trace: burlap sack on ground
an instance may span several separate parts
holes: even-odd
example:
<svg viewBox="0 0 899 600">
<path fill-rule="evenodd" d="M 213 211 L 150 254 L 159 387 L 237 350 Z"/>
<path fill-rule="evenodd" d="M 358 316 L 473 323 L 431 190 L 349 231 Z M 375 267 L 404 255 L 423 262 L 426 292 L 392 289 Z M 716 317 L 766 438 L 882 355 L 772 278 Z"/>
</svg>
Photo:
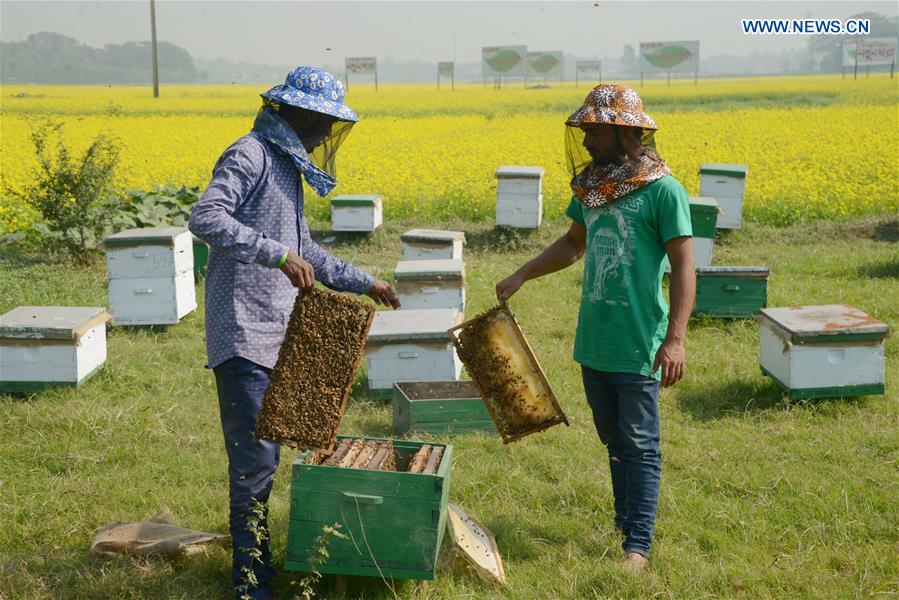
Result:
<svg viewBox="0 0 899 600">
<path fill-rule="evenodd" d="M 108 525 L 98 532 L 90 547 L 91 553 L 97 556 L 110 557 L 122 554 L 141 556 L 160 555 L 172 558 L 183 555 L 192 554 L 203 551 L 208 544 L 215 544 L 226 546 L 230 544 L 231 538 L 227 535 L 198 531 L 176 526 L 171 523 L 172 518 L 170 513 L 163 509 L 154 517 L 147 521 L 134 522 L 118 521 Z"/>
</svg>

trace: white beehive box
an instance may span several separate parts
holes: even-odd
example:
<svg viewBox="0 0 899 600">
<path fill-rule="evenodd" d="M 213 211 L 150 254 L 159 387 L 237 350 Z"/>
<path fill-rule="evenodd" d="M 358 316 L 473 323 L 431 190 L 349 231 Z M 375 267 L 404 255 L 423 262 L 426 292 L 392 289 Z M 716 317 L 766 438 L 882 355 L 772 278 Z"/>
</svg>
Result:
<svg viewBox="0 0 899 600">
<path fill-rule="evenodd" d="M 111 317 L 102 307 L 47 307 L 21 306 L 0 316 L 0 393 L 32 393 L 48 387 L 65 386 L 79 386 L 102 367 L 106 359 L 106 324 Z"/>
<path fill-rule="evenodd" d="M 194 279 L 193 240 L 187 228 L 173 227 L 161 227 L 126 230 L 105 238 L 104 245 L 106 249 L 109 284 L 109 303 L 115 325 L 155 325 L 174 324 L 197 307 Z"/>
<path fill-rule="evenodd" d="M 332 230 L 340 232 L 372 232 L 383 224 L 383 217 L 382 197 L 378 195 L 342 195 L 331 199 Z"/>
<path fill-rule="evenodd" d="M 496 226 L 535 229 L 539 227 L 542 221 L 543 204 L 542 181 L 544 171 L 543 167 L 515 166 L 501 166 L 496 170 L 497 183 Z"/>
<path fill-rule="evenodd" d="M 715 197 L 719 202 L 722 212 L 718 219 L 717 227 L 724 229 L 739 229 L 742 224 L 742 212 L 746 178 L 748 174 L 748 166 L 744 164 L 728 164 L 706 163 L 700 166 L 700 195 Z"/>
<path fill-rule="evenodd" d="M 758 317 L 760 325 L 760 362 L 763 373 L 770 377 L 793 399 L 828 398 L 878 394 L 884 394 L 884 338 L 889 334 L 887 325 L 848 305 L 823 305 L 770 308 L 762 309 Z"/>
<path fill-rule="evenodd" d="M 391 393 L 394 383 L 402 381 L 454 381 L 459 379 L 462 366 L 447 331 L 462 321 L 462 314 L 455 309 L 416 309 L 418 310 L 378 311 L 372 324 L 366 344 L 366 357 L 369 390 Z"/>
<path fill-rule="evenodd" d="M 408 261 L 417 260 L 446 259 L 461 260 L 465 241 L 465 232 L 423 229 L 415 229 L 407 231 L 401 235 L 403 254 L 403 259 Z"/>
<path fill-rule="evenodd" d="M 464 313 L 465 299 L 464 265 L 462 260 L 440 259 L 436 260 L 399 261 L 395 268 L 396 291 L 401 301 L 402 309 L 453 308 Z"/>
<path fill-rule="evenodd" d="M 718 202 L 715 198 L 700 196 L 690 196 L 689 201 L 693 239 L 693 250 L 694 268 L 711 267 L 714 242 L 716 234 L 716 223 L 720 216 L 720 207 Z M 666 255 L 665 262 L 665 272 L 670 274 L 671 268 Z"/>
</svg>

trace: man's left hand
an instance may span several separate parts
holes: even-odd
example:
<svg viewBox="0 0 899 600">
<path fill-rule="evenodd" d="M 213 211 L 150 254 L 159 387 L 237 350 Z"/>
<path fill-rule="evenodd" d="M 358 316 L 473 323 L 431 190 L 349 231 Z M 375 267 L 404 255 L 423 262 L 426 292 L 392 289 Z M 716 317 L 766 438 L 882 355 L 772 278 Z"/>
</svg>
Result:
<svg viewBox="0 0 899 600">
<path fill-rule="evenodd" d="M 653 374 L 661 367 L 662 369 L 662 376 L 661 383 L 662 387 L 669 387 L 673 385 L 683 378 L 685 367 L 685 352 L 682 341 L 666 338 L 658 349 L 653 366 Z"/>
<path fill-rule="evenodd" d="M 386 306 L 390 306 L 394 309 L 400 308 L 400 301 L 392 288 L 387 282 L 376 279 L 369 291 L 365 293 L 378 304 Z"/>
</svg>

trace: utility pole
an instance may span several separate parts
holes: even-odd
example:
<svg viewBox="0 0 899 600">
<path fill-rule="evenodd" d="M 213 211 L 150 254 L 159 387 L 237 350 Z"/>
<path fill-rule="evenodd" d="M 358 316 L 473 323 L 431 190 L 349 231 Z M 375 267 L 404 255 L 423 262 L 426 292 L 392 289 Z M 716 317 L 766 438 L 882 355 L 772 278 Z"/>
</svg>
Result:
<svg viewBox="0 0 899 600">
<path fill-rule="evenodd" d="M 153 98 L 159 98 L 159 78 L 158 73 L 157 50 L 156 25 L 155 12 L 155 0 L 150 0 L 151 35 L 152 72 L 153 78 Z"/>
</svg>

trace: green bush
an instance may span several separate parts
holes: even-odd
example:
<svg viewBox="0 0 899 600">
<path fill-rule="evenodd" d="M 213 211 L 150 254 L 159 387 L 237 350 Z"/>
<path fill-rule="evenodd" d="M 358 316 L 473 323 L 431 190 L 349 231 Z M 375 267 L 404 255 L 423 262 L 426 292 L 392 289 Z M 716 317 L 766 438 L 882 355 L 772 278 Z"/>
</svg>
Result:
<svg viewBox="0 0 899 600">
<path fill-rule="evenodd" d="M 96 249 L 109 227 L 117 200 L 112 191 L 114 172 L 119 159 L 119 147 L 112 139 L 102 133 L 97 135 L 82 155 L 76 156 L 62 139 L 63 122 L 52 117 L 33 123 L 31 138 L 38 161 L 33 183 L 16 195 L 37 210 L 43 221 L 34 231 L 54 239 L 79 263 L 90 264 L 96 256 Z"/>
</svg>

